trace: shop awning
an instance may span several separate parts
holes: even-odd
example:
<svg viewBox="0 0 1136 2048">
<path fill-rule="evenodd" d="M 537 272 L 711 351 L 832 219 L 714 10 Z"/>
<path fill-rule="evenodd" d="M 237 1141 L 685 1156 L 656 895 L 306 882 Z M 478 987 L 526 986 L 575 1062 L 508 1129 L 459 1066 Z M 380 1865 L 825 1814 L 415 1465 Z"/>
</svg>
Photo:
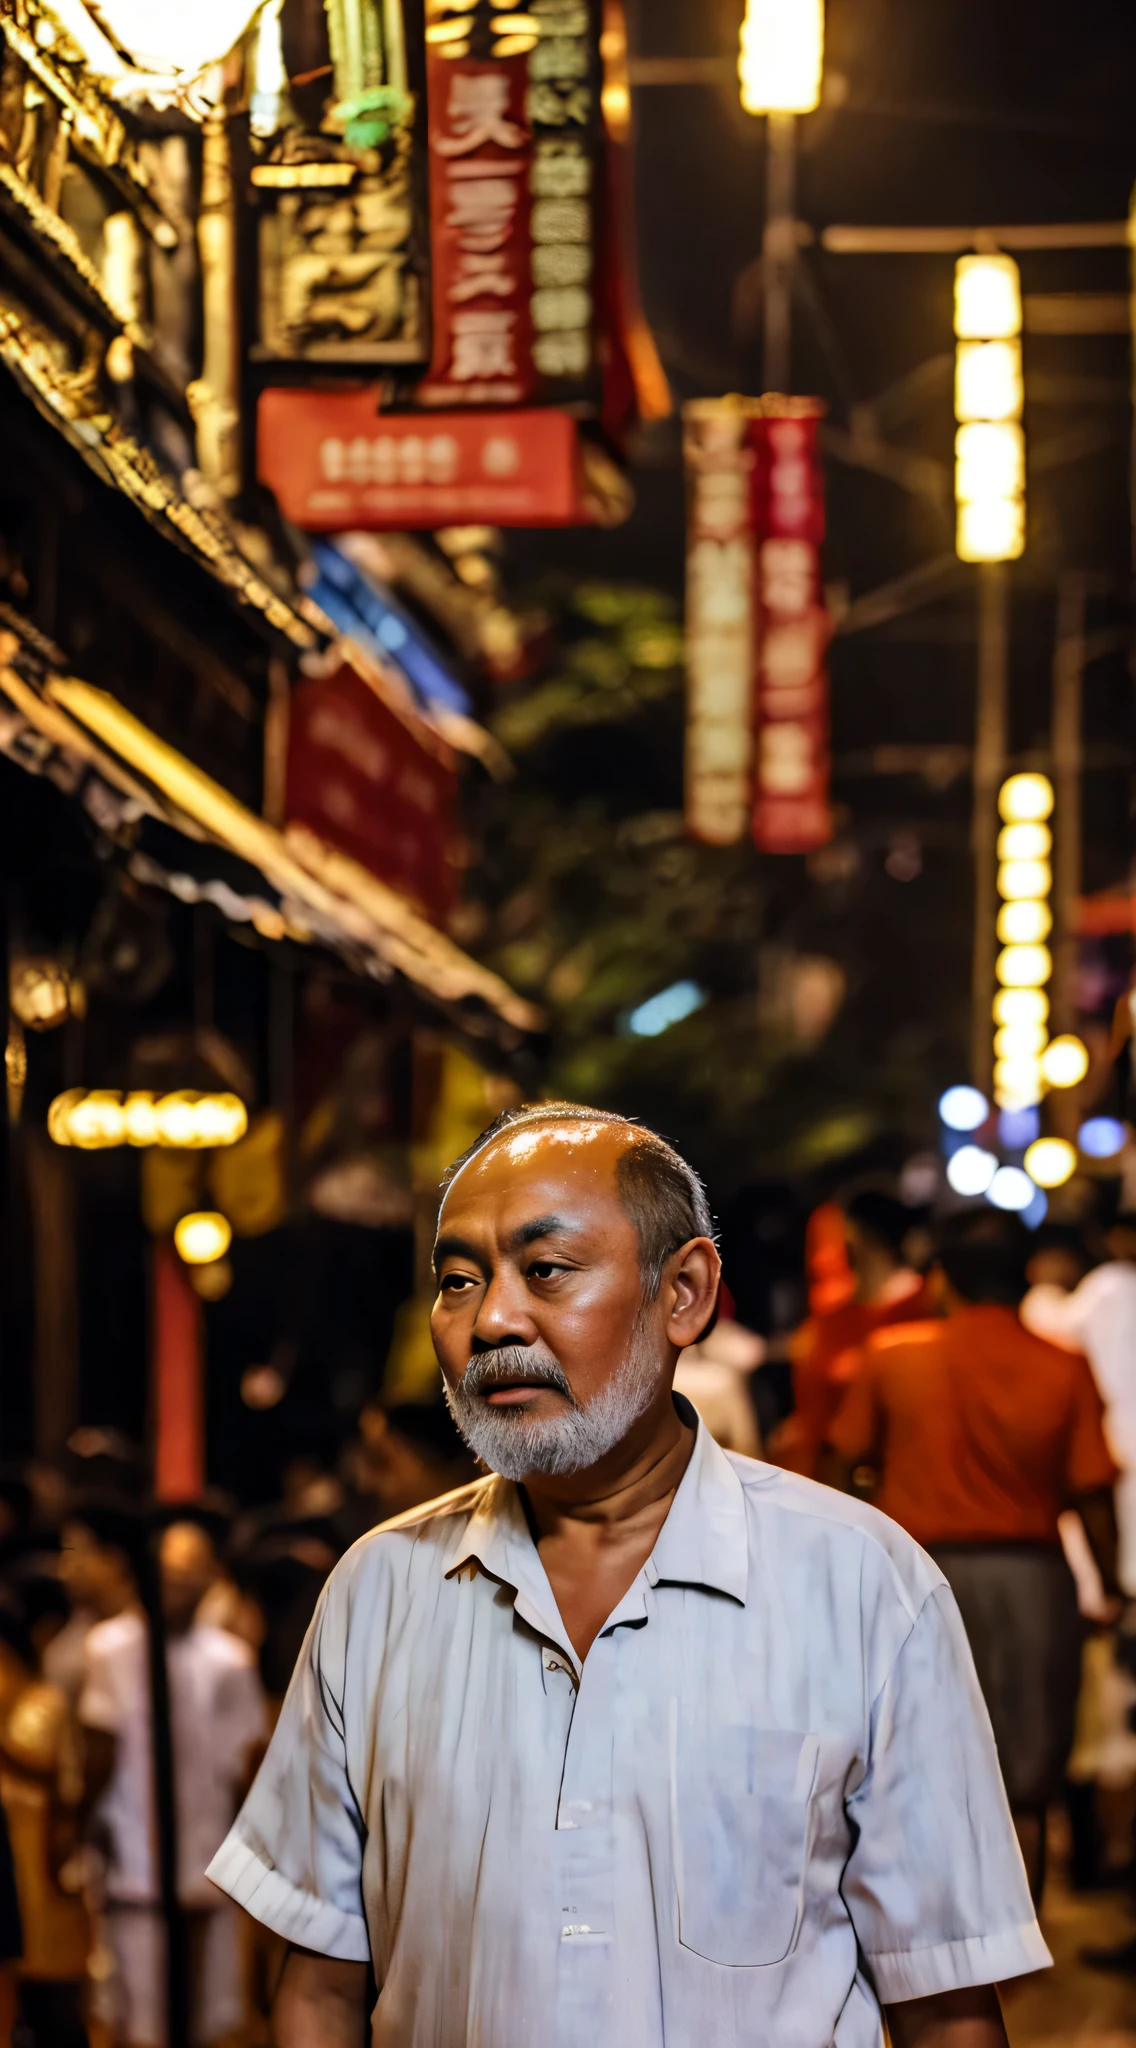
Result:
<svg viewBox="0 0 1136 2048">
<path fill-rule="evenodd" d="M 465 1031 L 513 1052 L 543 1027 L 541 1013 L 421 916 L 401 894 L 303 827 L 276 828 L 260 818 L 158 736 L 111 695 L 51 665 L 49 644 L 0 606 L 0 751 L 29 772 L 42 774 L 80 802 L 99 828 L 122 848 L 128 869 L 140 883 L 163 888 L 183 901 L 209 901 L 232 922 L 249 922 L 264 938 L 327 946 L 363 975 L 385 982 L 399 976 Z"/>
</svg>

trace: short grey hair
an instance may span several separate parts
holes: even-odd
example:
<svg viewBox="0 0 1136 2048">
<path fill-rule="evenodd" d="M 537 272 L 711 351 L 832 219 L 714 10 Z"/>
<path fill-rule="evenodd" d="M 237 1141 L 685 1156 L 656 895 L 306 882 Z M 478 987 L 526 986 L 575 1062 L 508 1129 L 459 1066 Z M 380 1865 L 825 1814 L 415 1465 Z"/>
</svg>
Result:
<svg viewBox="0 0 1136 2048">
<path fill-rule="evenodd" d="M 699 1236 L 717 1242 L 715 1224 L 703 1181 L 677 1149 L 660 1134 L 622 1114 L 564 1101 L 552 1101 L 502 1111 L 465 1152 L 449 1166 L 441 1181 L 443 1197 L 461 1170 L 495 1139 L 514 1129 L 567 1124 L 582 1127 L 617 1125 L 628 1131 L 628 1141 L 617 1162 L 617 1184 L 621 1203 L 638 1233 L 644 1295 L 656 1299 L 668 1259 L 683 1245 Z"/>
</svg>

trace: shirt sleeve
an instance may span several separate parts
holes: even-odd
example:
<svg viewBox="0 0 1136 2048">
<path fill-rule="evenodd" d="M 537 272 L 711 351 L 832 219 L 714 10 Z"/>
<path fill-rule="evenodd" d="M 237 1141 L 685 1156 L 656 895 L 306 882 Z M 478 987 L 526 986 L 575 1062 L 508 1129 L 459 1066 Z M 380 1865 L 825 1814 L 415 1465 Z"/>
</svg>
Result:
<svg viewBox="0 0 1136 2048">
<path fill-rule="evenodd" d="M 338 1959 L 366 1962 L 370 1954 L 361 1890 L 365 1825 L 348 1777 L 343 1713 L 344 1645 L 342 1621 L 329 1608 L 329 1589 L 325 1589 L 306 1638 L 266 1757 L 238 1818 L 207 1871 L 208 1878 L 258 1920 L 295 1945 Z"/>
<path fill-rule="evenodd" d="M 839 1455 L 850 1461 L 866 1456 L 874 1448 L 878 1434 L 879 1416 L 870 1354 L 860 1351 L 859 1367 L 847 1385 L 836 1413 L 828 1429 L 828 1442 Z"/>
<path fill-rule="evenodd" d="M 1112 1486 L 1117 1477 L 1117 1470 L 1105 1437 L 1103 1404 L 1087 1360 L 1078 1353 L 1070 1361 L 1073 1368 L 1072 1416 L 1068 1444 L 1066 1480 L 1071 1498 Z"/>
<path fill-rule="evenodd" d="M 1052 1961 L 1038 1927 L 996 1757 L 993 1736 L 954 1597 L 942 1585 L 928 1596 L 873 1705 L 866 1775 L 845 1804 L 857 1837 L 841 1887 L 880 1999 L 884 2004 L 995 1982 L 1048 1966 Z"/>
</svg>

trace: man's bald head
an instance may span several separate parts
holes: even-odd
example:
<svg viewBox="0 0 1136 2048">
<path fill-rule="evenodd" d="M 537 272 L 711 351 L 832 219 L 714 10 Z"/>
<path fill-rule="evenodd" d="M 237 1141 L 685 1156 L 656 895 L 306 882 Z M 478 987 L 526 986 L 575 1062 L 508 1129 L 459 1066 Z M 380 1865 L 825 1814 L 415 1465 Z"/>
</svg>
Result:
<svg viewBox="0 0 1136 2048">
<path fill-rule="evenodd" d="M 567 1136 L 574 1128 L 582 1137 L 590 1130 L 615 1130 L 626 1135 L 617 1152 L 615 1171 L 620 1202 L 638 1234 L 644 1294 L 653 1301 L 657 1296 L 668 1258 L 695 1237 L 715 1238 L 713 1220 L 704 1185 L 690 1164 L 661 1135 L 617 1113 L 559 1101 L 503 1111 L 447 1170 L 442 1182 L 443 1199 L 460 1173 L 473 1159 L 500 1140 L 530 1132 L 535 1139 L 543 1129 Z"/>
</svg>

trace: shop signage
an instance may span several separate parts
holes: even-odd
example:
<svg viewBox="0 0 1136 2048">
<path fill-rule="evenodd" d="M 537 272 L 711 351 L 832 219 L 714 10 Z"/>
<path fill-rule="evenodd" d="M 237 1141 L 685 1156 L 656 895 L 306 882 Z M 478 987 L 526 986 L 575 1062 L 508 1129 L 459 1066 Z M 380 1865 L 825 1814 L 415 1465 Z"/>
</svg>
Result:
<svg viewBox="0 0 1136 2048">
<path fill-rule="evenodd" d="M 466 522 L 521 526 L 570 523 L 585 516 L 579 509 L 579 453 L 576 422 L 562 411 L 529 409 L 512 412 L 381 414 L 373 391 L 329 392 L 274 388 L 262 393 L 258 409 L 258 465 L 260 478 L 274 490 L 285 516 L 309 531 L 426 528 Z"/>
<path fill-rule="evenodd" d="M 456 900 L 457 872 L 452 860 L 456 833 L 456 776 L 447 749 L 418 735 L 347 662 L 329 675 L 303 681 L 292 694 L 285 810 L 290 823 L 301 823 L 411 899 L 434 923 L 444 923 Z"/>
</svg>

